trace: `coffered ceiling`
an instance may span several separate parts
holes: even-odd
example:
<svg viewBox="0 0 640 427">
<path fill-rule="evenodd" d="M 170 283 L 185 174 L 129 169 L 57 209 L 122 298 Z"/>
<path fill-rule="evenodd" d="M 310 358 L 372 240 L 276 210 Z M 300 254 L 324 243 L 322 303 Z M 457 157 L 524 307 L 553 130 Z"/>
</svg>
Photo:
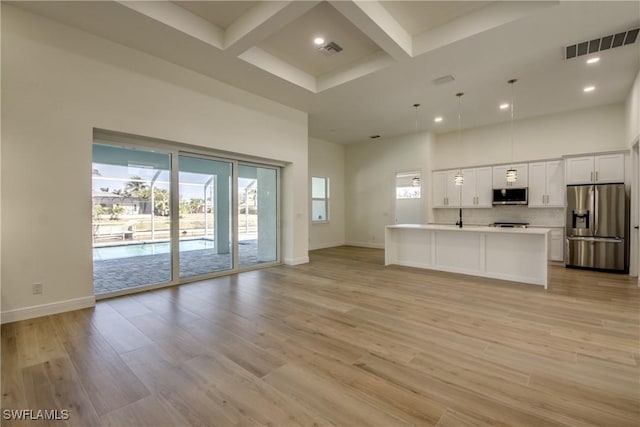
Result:
<svg viewBox="0 0 640 427">
<path fill-rule="evenodd" d="M 170 2 L 185 9 L 197 16 L 201 17 L 220 29 L 225 30 L 234 22 L 259 3 L 258 1 L 172 1 Z"/>
<path fill-rule="evenodd" d="M 256 46 L 317 79 L 324 74 L 344 68 L 351 68 L 357 61 L 375 53 L 383 53 L 380 47 L 339 12 L 327 2 L 321 2 L 298 18 L 282 28 Z M 326 42 L 335 42 L 344 50 L 330 57 L 320 53 L 313 45 L 313 40 L 316 35 L 324 38 Z"/>
<path fill-rule="evenodd" d="M 486 1 L 381 1 L 379 2 L 394 19 L 412 36 L 416 36 L 440 26 L 448 23 L 462 16 L 469 14 L 490 4 L 496 1 Z"/>
<path fill-rule="evenodd" d="M 340 0 L 334 1 L 136 1 L 7 2 L 20 7 L 148 53 L 254 93 L 309 113 L 309 136 L 345 143 L 366 140 L 375 133 L 386 137 L 421 130 L 445 132 L 456 128 L 456 92 L 464 91 L 463 127 L 479 126 L 508 120 L 505 112 L 498 109 L 498 104 L 509 99 L 508 79 L 517 78 L 518 118 L 583 108 L 624 101 L 640 65 L 640 41 L 598 53 L 602 61 L 587 67 L 583 56 L 565 61 L 562 47 L 640 26 L 640 1 L 380 1 Z M 312 43 L 317 36 L 341 46 L 342 51 L 328 56 Z M 437 84 L 433 81 L 446 75 L 454 78 L 449 83 Z M 582 89 L 586 85 L 596 85 L 596 90 L 586 95 Z M 432 120 L 437 116 L 444 118 L 439 124 Z M 416 114 L 413 104 L 421 104 Z"/>
</svg>

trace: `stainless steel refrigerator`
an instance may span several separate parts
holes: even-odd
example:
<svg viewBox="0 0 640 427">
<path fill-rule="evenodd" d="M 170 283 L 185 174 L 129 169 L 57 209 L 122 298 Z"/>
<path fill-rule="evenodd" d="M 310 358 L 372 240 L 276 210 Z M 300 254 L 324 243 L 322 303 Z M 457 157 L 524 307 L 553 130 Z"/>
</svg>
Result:
<svg viewBox="0 0 640 427">
<path fill-rule="evenodd" d="M 598 184 L 596 185 L 573 185 L 567 187 L 566 246 L 566 265 L 570 267 L 579 267 L 624 272 L 628 271 L 628 204 L 624 184 Z"/>
</svg>

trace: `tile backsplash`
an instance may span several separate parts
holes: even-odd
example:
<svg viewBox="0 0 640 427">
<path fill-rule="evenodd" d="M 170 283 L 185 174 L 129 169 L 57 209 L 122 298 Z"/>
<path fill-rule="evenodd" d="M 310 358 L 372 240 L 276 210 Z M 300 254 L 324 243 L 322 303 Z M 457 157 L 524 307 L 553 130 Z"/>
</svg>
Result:
<svg viewBox="0 0 640 427">
<path fill-rule="evenodd" d="M 564 208 L 530 208 L 526 206 L 495 206 L 497 207 L 483 209 L 475 208 L 463 208 L 463 223 L 470 225 L 487 225 L 496 222 L 528 222 L 532 226 L 564 227 L 565 223 Z M 441 224 L 454 224 L 458 219 L 458 209 L 444 208 L 446 209 L 433 209 L 434 215 L 434 222 Z"/>
</svg>

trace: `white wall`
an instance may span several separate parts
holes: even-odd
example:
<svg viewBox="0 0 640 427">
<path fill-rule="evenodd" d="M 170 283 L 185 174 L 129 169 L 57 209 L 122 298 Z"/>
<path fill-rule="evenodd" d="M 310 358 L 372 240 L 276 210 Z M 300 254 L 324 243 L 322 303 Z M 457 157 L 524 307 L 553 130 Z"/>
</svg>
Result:
<svg viewBox="0 0 640 427">
<path fill-rule="evenodd" d="M 519 120 L 514 123 L 514 161 L 528 161 L 560 157 L 564 155 L 628 149 L 625 134 L 625 117 L 623 104 L 613 104 L 605 106 Z M 462 133 L 462 142 L 458 141 L 457 132 L 453 132 L 437 135 L 434 150 L 434 163 L 436 169 L 441 169 L 511 162 L 510 128 L 509 122 L 465 130 Z"/>
<path fill-rule="evenodd" d="M 640 70 L 635 79 L 634 83 L 625 103 L 626 127 L 626 141 L 629 147 L 630 147 L 637 141 L 640 136 Z"/>
<path fill-rule="evenodd" d="M 283 245 L 285 262 L 298 263 L 307 261 L 308 233 L 308 190 L 307 115 L 142 53 L 7 5 L 2 3 L 2 202 L 2 321 L 18 318 L 26 313 L 43 313 L 25 308 L 46 304 L 44 310 L 67 309 L 90 304 L 93 298 L 91 244 L 91 151 L 93 128 L 101 128 L 289 162 L 283 173 Z M 30 284 L 37 281 L 44 284 L 43 295 L 31 295 Z"/>
<path fill-rule="evenodd" d="M 425 132 L 392 138 L 347 145 L 345 169 L 347 210 L 346 215 L 346 236 L 347 244 L 375 247 L 384 247 L 384 227 L 394 223 L 395 182 L 395 172 L 421 170 L 423 178 L 430 176 L 433 138 L 430 133 Z M 430 180 L 424 178 L 423 195 L 423 222 L 432 221 L 431 213 L 425 209 L 427 200 L 431 198 Z"/>
<path fill-rule="evenodd" d="M 312 224 L 309 215 L 309 249 L 317 249 L 343 245 L 345 241 L 345 146 L 322 140 L 309 138 L 309 186 L 312 176 L 329 177 L 330 192 L 329 203 L 329 222 Z"/>
</svg>

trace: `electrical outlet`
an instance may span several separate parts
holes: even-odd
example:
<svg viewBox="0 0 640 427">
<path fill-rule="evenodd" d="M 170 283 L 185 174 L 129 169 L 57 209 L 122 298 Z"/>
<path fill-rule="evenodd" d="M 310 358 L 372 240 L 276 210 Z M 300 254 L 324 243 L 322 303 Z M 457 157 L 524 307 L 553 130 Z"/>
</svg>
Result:
<svg viewBox="0 0 640 427">
<path fill-rule="evenodd" d="M 43 292 L 43 284 L 38 282 L 39 283 L 33 283 L 32 286 L 32 294 L 36 295 L 37 294 L 42 294 Z"/>
</svg>

